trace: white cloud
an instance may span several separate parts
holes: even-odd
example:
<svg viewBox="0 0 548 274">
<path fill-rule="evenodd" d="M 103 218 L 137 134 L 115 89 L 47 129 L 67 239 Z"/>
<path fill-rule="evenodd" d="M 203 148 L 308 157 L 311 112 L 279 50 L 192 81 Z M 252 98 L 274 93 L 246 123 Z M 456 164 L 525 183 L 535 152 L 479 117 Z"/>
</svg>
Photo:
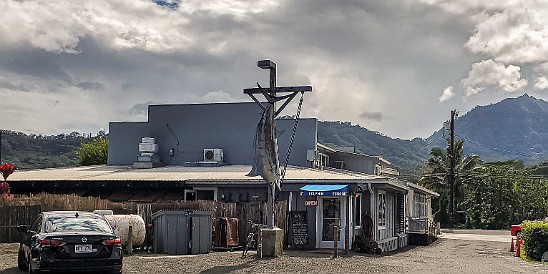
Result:
<svg viewBox="0 0 548 274">
<path fill-rule="evenodd" d="M 235 100 L 230 94 L 220 90 L 216 91 L 211 91 L 207 93 L 203 96 L 202 101 L 205 103 L 213 103 L 230 102 L 234 102 Z"/>
<path fill-rule="evenodd" d="M 63 88 L 55 93 L 44 93 L 35 91 L 23 92 L 18 92 L 0 88 L 0 93 L 10 100 L 0 100 L 0 109 L 2 109 L 2 128 L 15 129 L 29 133 L 46 134 L 68 133 L 73 131 L 86 132 L 91 128 L 97 129 L 102 128 L 107 128 L 108 123 L 106 119 L 111 116 L 117 111 L 109 106 L 113 102 L 106 102 L 102 100 L 102 96 L 98 96 L 80 90 L 68 88 Z M 80 118 L 83 116 L 87 118 L 84 121 Z M 95 107 L 101 105 L 105 106 L 103 108 Z"/>
<path fill-rule="evenodd" d="M 278 64 L 278 85 L 313 85 L 313 92 L 305 95 L 302 117 L 347 121 L 393 136 L 405 138 L 424 137 L 440 127 L 440 117 L 446 114 L 446 105 L 438 104 L 440 87 L 454 86 L 444 97 L 462 109 L 470 109 L 480 102 L 479 96 L 469 97 L 463 102 L 448 98 L 451 93 L 457 93 L 455 82 L 465 77 L 471 65 L 481 57 L 506 64 L 502 67 L 491 65 L 497 76 L 480 75 L 477 68 L 467 77 L 469 93 L 497 87 L 509 90 L 519 88 L 530 75 L 531 67 L 496 61 L 495 51 L 474 53 L 464 46 L 474 32 L 475 27 L 510 8 L 517 6 L 516 1 L 493 1 L 407 0 L 403 6 L 400 0 L 370 1 L 256 0 L 188 0 L 166 6 L 158 6 L 151 0 L 2 0 L 0 5 L 0 94 L 10 99 L 0 101 L 3 117 L 10 117 L 10 122 L 2 124 L 2 128 L 49 133 L 77 130 L 94 133 L 110 121 L 146 121 L 147 104 L 176 104 L 209 102 L 250 101 L 242 89 L 256 86 L 256 81 L 268 86 L 268 72 L 257 68 L 256 60 L 270 58 Z M 297 104 L 295 99 L 286 109 L 286 114 L 295 114 Z M 501 92 L 488 97 L 493 102 L 506 97 Z M 494 26 L 497 35 L 504 35 L 504 30 Z M 536 77 L 548 75 L 542 71 L 534 71 Z M 522 4 L 533 8 L 533 0 Z M 533 13 L 543 9 L 530 8 Z"/>
<path fill-rule="evenodd" d="M 454 97 L 455 95 L 454 91 L 454 87 L 452 86 L 448 86 L 448 87 L 444 89 L 442 94 L 439 98 L 439 102 L 444 102 Z"/>
<path fill-rule="evenodd" d="M 496 13 L 500 13 L 507 9 L 514 9 L 526 6 L 529 7 L 542 8 L 544 4 L 544 0 L 532 0 L 528 1 L 518 0 L 492 0 L 488 1 L 480 0 L 468 0 L 464 1 L 444 0 L 407 0 L 408 4 L 422 3 L 428 5 L 438 7 L 449 13 L 467 17 L 471 20 L 473 20 L 477 22 L 482 21 L 486 18 Z"/>
<path fill-rule="evenodd" d="M 190 25 L 193 16 L 231 16 L 241 19 L 253 14 L 275 7 L 277 4 L 271 1 L 196 1 L 185 1 L 178 10 L 160 6 L 149 0 L 84 0 L 80 1 L 62 0 L 51 1 L 45 0 L 25 1 L 5 0 L 0 2 L 0 17 L 2 21 L 0 28 L 1 44 L 12 46 L 27 45 L 51 52 L 66 53 L 79 53 L 78 46 L 84 37 L 94 39 L 102 44 L 105 48 L 118 50 L 131 49 L 136 49 L 154 52 L 162 52 L 203 47 L 203 41 L 197 41 L 195 37 L 198 30 Z"/>
<path fill-rule="evenodd" d="M 470 38 L 466 45 L 472 52 L 486 54 L 492 57 L 498 62 L 511 63 L 531 63 L 544 62 L 548 61 L 548 6 L 545 1 L 524 1 L 518 5 L 504 8 L 502 11 L 493 13 L 484 20 L 478 23 L 476 27 L 475 32 Z"/>
<path fill-rule="evenodd" d="M 477 93 L 489 87 L 496 87 L 501 89 L 506 92 L 514 92 L 522 89 L 527 86 L 527 80 L 523 79 L 520 71 L 520 67 L 512 65 L 506 66 L 490 59 L 488 60 L 484 60 L 478 63 L 473 64 L 467 78 L 463 79 L 462 82 L 466 89 L 466 94 L 469 96 Z"/>
<path fill-rule="evenodd" d="M 548 62 L 539 65 L 534 68 L 534 72 L 535 71 L 537 75 L 535 81 L 534 88 L 540 90 L 548 89 Z"/>
<path fill-rule="evenodd" d="M 548 89 L 548 79 L 544 76 L 539 76 L 538 78 L 537 76 L 534 86 L 535 88 L 541 90 Z"/>
</svg>

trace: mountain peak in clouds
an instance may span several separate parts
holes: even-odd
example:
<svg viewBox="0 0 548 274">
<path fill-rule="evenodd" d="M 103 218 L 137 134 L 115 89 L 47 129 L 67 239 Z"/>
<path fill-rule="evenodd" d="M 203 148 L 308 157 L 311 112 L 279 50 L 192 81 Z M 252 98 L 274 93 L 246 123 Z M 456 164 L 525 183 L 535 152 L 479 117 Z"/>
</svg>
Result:
<svg viewBox="0 0 548 274">
<path fill-rule="evenodd" d="M 497 103 L 484 106 L 478 106 L 455 121 L 455 131 L 456 139 L 465 139 L 465 154 L 477 154 L 487 161 L 502 161 L 518 159 L 528 163 L 536 163 L 548 160 L 548 102 L 525 94 L 516 98 L 507 98 Z M 442 129 L 427 139 L 431 141 L 438 140 L 437 145 L 444 146 L 443 134 L 446 138 L 450 134 Z"/>
</svg>

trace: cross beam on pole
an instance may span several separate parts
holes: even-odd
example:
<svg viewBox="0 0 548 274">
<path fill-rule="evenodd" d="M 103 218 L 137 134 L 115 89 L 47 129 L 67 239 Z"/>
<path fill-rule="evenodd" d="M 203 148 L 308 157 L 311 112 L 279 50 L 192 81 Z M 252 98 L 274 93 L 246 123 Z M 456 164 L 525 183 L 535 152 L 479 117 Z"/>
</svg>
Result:
<svg viewBox="0 0 548 274">
<path fill-rule="evenodd" d="M 274 103 L 280 101 L 285 100 L 281 107 L 275 112 L 275 117 L 277 117 L 289 103 L 298 93 L 303 92 L 312 92 L 312 86 L 306 86 L 284 87 L 274 87 L 274 93 L 270 92 L 270 94 L 266 92 L 267 90 L 263 88 L 258 84 L 259 88 L 254 88 L 244 89 L 244 94 L 248 94 L 251 98 L 265 110 L 264 106 L 260 102 L 255 96 L 255 94 L 262 94 L 266 98 L 269 103 Z M 279 93 L 291 93 L 286 95 L 278 97 L 275 95 Z"/>
</svg>

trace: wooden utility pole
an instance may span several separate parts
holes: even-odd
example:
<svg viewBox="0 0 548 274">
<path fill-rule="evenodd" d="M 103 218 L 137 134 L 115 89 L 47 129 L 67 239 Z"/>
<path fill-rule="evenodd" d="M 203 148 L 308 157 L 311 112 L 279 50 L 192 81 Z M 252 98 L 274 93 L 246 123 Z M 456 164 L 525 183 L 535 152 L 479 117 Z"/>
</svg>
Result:
<svg viewBox="0 0 548 274">
<path fill-rule="evenodd" d="M 268 92 L 264 89 L 260 87 L 256 88 L 244 89 L 244 93 L 249 95 L 265 112 L 268 108 L 267 118 L 272 126 L 270 127 L 265 127 L 265 136 L 267 136 L 273 140 L 276 138 L 275 125 L 275 119 L 280 113 L 298 93 L 307 92 L 312 92 L 312 86 L 280 87 L 276 87 L 276 64 L 270 60 L 262 60 L 257 62 L 258 67 L 270 70 L 270 85 Z M 268 227 L 275 227 L 275 192 L 277 187 L 281 187 L 279 180 L 276 182 L 267 182 L 269 186 L 267 206 L 268 207 L 267 224 Z M 273 159 L 270 159 L 271 163 L 275 163 L 274 170 L 275 174 L 279 175 L 279 167 L 277 143 L 275 140 L 274 145 L 273 153 L 269 156 Z M 258 100 L 255 96 L 255 94 L 262 94 L 270 105 L 270 107 L 266 108 L 263 103 Z M 276 110 L 275 102 L 285 100 L 281 107 Z M 287 93 L 283 96 L 276 96 L 280 93 Z"/>
<path fill-rule="evenodd" d="M 450 151 L 448 156 L 450 157 L 450 168 L 449 177 L 450 193 L 449 202 L 450 220 L 449 220 L 451 227 L 454 223 L 454 209 L 455 211 L 454 205 L 455 195 L 454 197 L 455 189 L 455 171 L 456 157 L 454 148 L 454 121 L 457 115 L 457 111 L 452 109 L 451 113 L 450 126 Z"/>
</svg>

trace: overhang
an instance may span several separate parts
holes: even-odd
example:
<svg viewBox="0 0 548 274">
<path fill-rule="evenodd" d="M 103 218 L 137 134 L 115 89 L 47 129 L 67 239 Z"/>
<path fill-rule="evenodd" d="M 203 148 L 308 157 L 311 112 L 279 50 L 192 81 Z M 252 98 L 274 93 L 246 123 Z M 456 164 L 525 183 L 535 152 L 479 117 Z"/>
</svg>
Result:
<svg viewBox="0 0 548 274">
<path fill-rule="evenodd" d="M 348 196 L 348 185 L 306 185 L 300 188 L 302 197 L 303 196 Z"/>
</svg>

